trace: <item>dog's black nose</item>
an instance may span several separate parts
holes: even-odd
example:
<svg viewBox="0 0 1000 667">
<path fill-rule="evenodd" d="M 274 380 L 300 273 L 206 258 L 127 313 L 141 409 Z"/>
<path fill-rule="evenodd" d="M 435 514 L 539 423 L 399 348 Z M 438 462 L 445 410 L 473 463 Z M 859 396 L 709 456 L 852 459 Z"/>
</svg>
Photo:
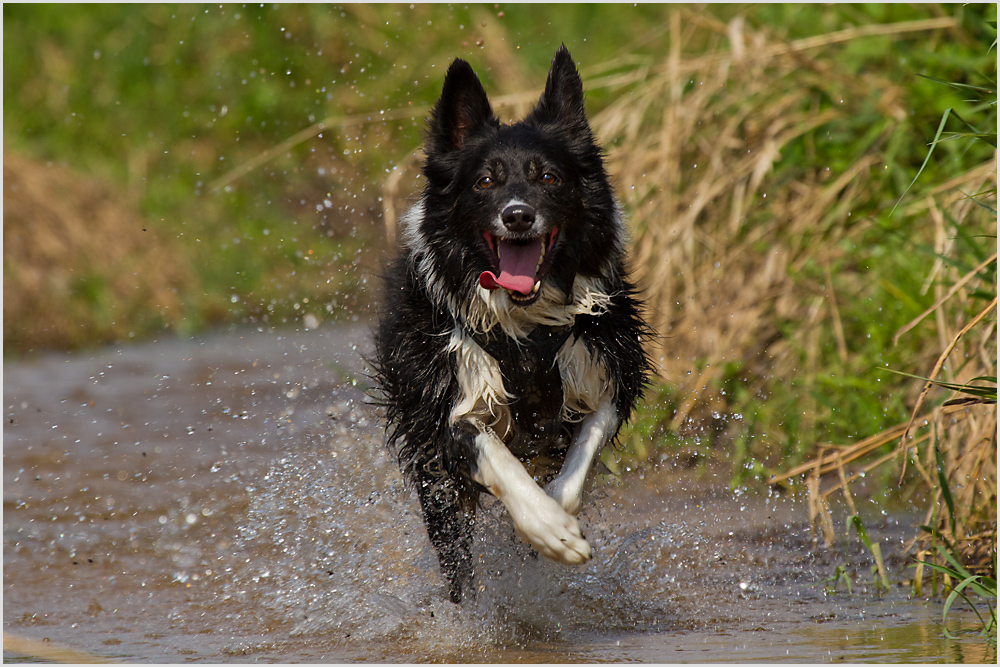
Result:
<svg viewBox="0 0 1000 667">
<path fill-rule="evenodd" d="M 536 218 L 535 209 L 528 204 L 511 204 L 504 209 L 501 215 L 502 222 L 511 232 L 524 232 L 530 229 L 534 223 Z"/>
</svg>

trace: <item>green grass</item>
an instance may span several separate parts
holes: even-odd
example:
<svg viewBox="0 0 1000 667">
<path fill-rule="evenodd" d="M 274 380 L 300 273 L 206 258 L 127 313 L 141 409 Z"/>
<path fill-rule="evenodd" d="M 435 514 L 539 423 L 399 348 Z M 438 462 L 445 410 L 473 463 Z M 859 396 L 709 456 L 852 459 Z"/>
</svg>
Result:
<svg viewBox="0 0 1000 667">
<path fill-rule="evenodd" d="M 929 568 L 932 576 L 934 589 L 938 588 L 936 575 L 942 575 L 949 592 L 942 608 L 942 628 L 946 636 L 952 638 L 945 624 L 950 610 L 959 599 L 965 602 L 977 616 L 982 627 L 981 632 L 984 635 L 997 632 L 996 604 L 997 594 L 995 571 L 996 567 L 997 553 L 995 549 L 992 554 L 993 560 L 992 575 L 971 573 L 961 562 L 962 557 L 953 543 L 932 526 L 921 526 L 922 530 L 926 533 L 934 548 L 932 555 L 935 561 L 925 561 L 917 559 L 917 566 Z M 970 595 L 974 595 L 986 601 L 988 615 L 983 617 Z M 915 577 L 915 593 L 920 596 L 920 584 Z"/>
</svg>

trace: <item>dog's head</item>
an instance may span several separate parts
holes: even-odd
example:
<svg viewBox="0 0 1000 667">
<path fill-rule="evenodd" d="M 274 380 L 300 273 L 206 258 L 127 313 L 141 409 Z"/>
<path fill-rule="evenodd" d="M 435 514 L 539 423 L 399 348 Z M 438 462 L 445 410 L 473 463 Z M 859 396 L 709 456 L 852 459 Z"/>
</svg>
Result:
<svg viewBox="0 0 1000 667">
<path fill-rule="evenodd" d="M 447 72 L 441 97 L 432 112 L 426 144 L 424 215 L 421 232 L 443 274 L 462 283 L 451 286 L 460 292 L 478 286 L 488 290 L 505 290 L 512 303 L 524 307 L 534 302 L 547 281 L 569 296 L 577 274 L 601 275 L 609 258 L 620 252 L 619 225 L 613 195 L 604 170 L 600 149 L 593 140 L 585 112 L 582 81 L 568 51 L 563 46 L 555 53 L 541 99 L 525 119 L 512 125 L 500 124 L 481 83 L 467 61 L 455 60 Z"/>
</svg>

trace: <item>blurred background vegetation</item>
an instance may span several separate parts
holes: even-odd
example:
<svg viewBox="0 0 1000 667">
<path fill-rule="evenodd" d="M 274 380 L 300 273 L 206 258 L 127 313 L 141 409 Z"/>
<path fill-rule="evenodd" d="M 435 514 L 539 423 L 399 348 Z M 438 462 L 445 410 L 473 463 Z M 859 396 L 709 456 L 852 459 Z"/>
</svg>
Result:
<svg viewBox="0 0 1000 667">
<path fill-rule="evenodd" d="M 307 327 L 373 316 L 379 272 L 393 245 L 396 218 L 419 189 L 420 133 L 450 60 L 462 56 L 474 64 L 504 119 L 519 117 L 538 96 L 553 51 L 564 42 L 580 65 L 595 131 L 607 148 L 609 168 L 631 219 L 634 264 L 658 332 L 659 377 L 611 466 L 657 457 L 686 465 L 725 461 L 739 485 L 754 480 L 808 488 L 819 535 L 831 502 L 893 490 L 927 502 L 928 518 L 972 560 L 995 563 L 996 526 L 996 5 L 540 5 L 4 5 L 4 358 L 232 327 Z M 945 405 L 955 392 L 893 371 L 993 391 L 979 402 Z M 961 528 L 950 521 L 957 505 L 965 512 Z"/>
</svg>

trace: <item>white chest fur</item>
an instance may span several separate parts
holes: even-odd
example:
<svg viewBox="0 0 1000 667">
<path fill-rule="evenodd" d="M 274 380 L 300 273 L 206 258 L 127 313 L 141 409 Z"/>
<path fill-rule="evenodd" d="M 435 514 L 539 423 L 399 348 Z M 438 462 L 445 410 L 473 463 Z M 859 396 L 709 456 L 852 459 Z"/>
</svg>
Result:
<svg viewBox="0 0 1000 667">
<path fill-rule="evenodd" d="M 498 363 L 463 330 L 457 328 L 451 332 L 448 349 L 454 356 L 460 396 L 453 408 L 451 416 L 452 424 L 467 418 L 474 418 L 490 426 L 500 438 L 505 438 L 513 424 L 508 404 L 514 393 L 505 387 Z M 563 419 L 578 421 L 597 410 L 602 398 L 611 391 L 606 374 L 582 340 L 570 337 L 557 352 L 556 359 L 563 387 L 563 402 L 561 409 Z"/>
</svg>

